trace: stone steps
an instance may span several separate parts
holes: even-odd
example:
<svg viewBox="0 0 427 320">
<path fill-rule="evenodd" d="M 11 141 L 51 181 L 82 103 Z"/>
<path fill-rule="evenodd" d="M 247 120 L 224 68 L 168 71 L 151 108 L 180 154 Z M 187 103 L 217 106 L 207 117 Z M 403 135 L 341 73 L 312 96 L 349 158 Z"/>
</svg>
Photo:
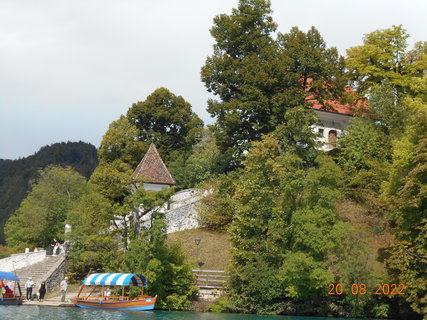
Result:
<svg viewBox="0 0 427 320">
<path fill-rule="evenodd" d="M 37 288 L 41 282 L 46 280 L 48 273 L 56 263 L 60 260 L 64 258 L 64 255 L 59 255 L 57 256 L 48 256 L 42 261 L 24 268 L 18 269 L 16 271 L 17 276 L 21 279 L 21 283 L 23 286 L 30 276 L 31 276 Z"/>
</svg>

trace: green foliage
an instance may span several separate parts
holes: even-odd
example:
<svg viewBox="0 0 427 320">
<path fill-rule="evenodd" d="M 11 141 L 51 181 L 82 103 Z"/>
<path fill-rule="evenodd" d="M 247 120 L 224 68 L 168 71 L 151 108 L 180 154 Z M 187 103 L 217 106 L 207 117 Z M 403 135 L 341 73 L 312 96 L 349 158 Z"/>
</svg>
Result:
<svg viewBox="0 0 427 320">
<path fill-rule="evenodd" d="M 338 221 L 334 206 L 334 200 L 338 195 L 337 188 L 340 182 L 340 170 L 332 160 L 325 156 L 319 156 L 309 169 L 302 159 L 294 154 L 281 151 L 280 141 L 271 135 L 266 135 L 261 142 L 254 142 L 244 162 L 244 167 L 236 184 L 234 196 L 234 217 L 229 229 L 233 245 L 231 271 L 232 277 L 228 293 L 233 304 L 232 309 L 246 312 L 277 313 L 282 310 L 286 299 L 292 298 L 298 301 L 326 295 L 327 284 L 334 278 L 328 268 L 326 261 L 328 255 L 340 245 L 346 231 L 346 225 Z"/>
<path fill-rule="evenodd" d="M 294 89 L 298 89 L 311 98 L 315 98 L 320 102 L 330 99 L 338 99 L 342 96 L 344 85 L 344 58 L 339 55 L 336 47 L 327 48 L 325 43 L 318 30 L 313 26 L 305 33 L 297 28 L 299 27 L 293 27 L 288 34 L 279 34 L 278 39 L 281 51 L 281 57 L 285 65 L 284 76 L 288 78 L 290 86 L 283 88 L 283 92 L 291 96 L 298 97 Z M 300 100 L 297 104 L 302 104 Z"/>
<path fill-rule="evenodd" d="M 422 77 L 427 64 L 426 45 L 422 42 L 416 44 L 414 50 L 407 52 L 407 39 L 409 36 L 403 27 L 400 25 L 388 29 L 378 30 L 365 35 L 363 45 L 354 47 L 347 50 L 347 54 L 346 65 L 349 70 L 349 76 L 358 92 L 362 94 L 369 92 L 371 88 L 379 84 L 384 80 L 388 80 L 397 94 L 415 93 L 413 81 L 413 77 Z"/>
<path fill-rule="evenodd" d="M 352 317 L 363 317 L 371 315 L 377 317 L 384 318 L 389 316 L 389 302 L 388 298 L 370 294 L 351 294 L 351 288 L 355 285 L 359 286 L 354 290 L 360 290 L 362 284 L 366 285 L 367 292 L 371 291 L 377 283 L 391 283 L 390 279 L 384 274 L 375 274 L 368 264 L 369 254 L 367 249 L 370 245 L 364 236 L 357 233 L 354 228 L 349 228 L 346 233 L 346 237 L 342 242 L 342 246 L 334 254 L 336 258 L 331 261 L 336 261 L 332 266 L 335 270 L 335 284 L 340 283 L 346 289 L 341 302 L 347 313 Z"/>
<path fill-rule="evenodd" d="M 17 253 L 17 250 L 14 248 L 4 246 L 0 245 L 0 259 L 8 257 L 12 254 L 15 253 Z"/>
<path fill-rule="evenodd" d="M 384 162 L 390 158 L 390 146 L 388 138 L 373 122 L 363 118 L 354 118 L 347 129 L 347 132 L 345 136 L 339 140 L 340 151 L 338 161 L 340 164 L 348 174 L 352 175 L 363 169 L 370 169 L 372 161 Z"/>
<path fill-rule="evenodd" d="M 284 264 L 280 269 L 277 277 L 281 282 L 281 289 L 283 288 L 286 293 L 286 296 L 298 300 L 304 300 L 310 298 L 317 298 L 320 291 L 324 297 L 325 291 L 329 283 L 331 283 L 333 278 L 332 274 L 328 272 L 326 264 L 321 261 L 317 261 L 309 255 L 303 252 L 288 252 L 283 256 Z"/>
<path fill-rule="evenodd" d="M 216 42 L 212 56 L 208 57 L 201 71 L 202 80 L 209 91 L 214 93 L 220 100 L 208 100 L 208 112 L 217 119 L 214 126 L 215 134 L 220 151 L 228 154 L 231 160 L 229 167 L 239 166 L 252 141 L 260 140 L 262 135 L 272 132 L 280 125 L 287 129 L 286 143 L 291 144 L 297 149 L 309 149 L 313 144 L 313 133 L 304 126 L 293 126 L 295 122 L 313 124 L 316 119 L 310 110 L 292 112 L 293 108 L 307 106 L 306 96 L 329 95 L 334 91 L 340 91 L 339 79 L 343 71 L 343 62 L 334 48 L 328 49 L 317 30 L 313 28 L 306 33 L 294 28 L 287 35 L 280 35 L 278 40 L 273 39 L 272 34 L 277 28 L 271 16 L 270 2 L 263 0 L 240 0 L 237 9 L 233 9 L 230 15 L 221 14 L 215 17 L 211 33 Z M 331 83 L 334 90 L 323 90 Z"/>
<path fill-rule="evenodd" d="M 88 179 L 97 164 L 97 158 L 96 149 L 93 145 L 82 142 L 65 142 L 42 147 L 37 153 L 28 157 L 15 160 L 0 160 L 0 243 L 4 243 L 4 225 L 7 219 L 19 206 L 30 190 L 30 181 L 36 178 L 39 170 L 51 165 L 70 166 Z"/>
<path fill-rule="evenodd" d="M 230 302 L 228 298 L 226 297 L 221 297 L 217 299 L 214 304 L 211 304 L 207 306 L 207 311 L 209 312 L 218 313 L 222 313 L 229 312 L 230 308 Z"/>
<path fill-rule="evenodd" d="M 203 183 L 217 176 L 224 171 L 226 166 L 228 163 L 226 155 L 222 154 L 216 144 L 216 139 L 211 131 L 204 129 L 202 138 L 200 142 L 194 145 L 188 159 L 186 159 L 186 154 L 175 150 L 172 154 L 175 160 L 168 163 L 168 167 L 177 184 L 176 188 L 178 189 L 191 188 L 199 186 Z"/>
<path fill-rule="evenodd" d="M 71 231 L 67 236 L 71 249 L 68 255 L 68 273 L 75 279 L 80 279 L 86 276 L 89 271 L 103 271 L 111 260 L 120 262 L 118 251 L 118 247 L 113 237 L 114 233 L 111 233 L 108 228 L 113 217 L 114 210 L 110 201 L 101 194 L 95 191 L 93 185 L 89 185 L 89 189 L 87 193 L 83 195 L 79 203 L 74 210 L 71 211 L 68 217 L 67 222 L 72 226 Z"/>
<path fill-rule="evenodd" d="M 124 162 L 129 164 L 133 167 L 136 167 L 144 155 L 144 151 L 148 150 L 150 142 L 142 142 L 137 140 L 139 137 L 139 129 L 132 125 L 126 117 L 121 116 L 120 119 L 111 123 L 108 130 L 103 137 L 100 148 L 98 152 L 99 158 L 101 163 L 111 163 L 118 159 L 122 160 Z"/>
<path fill-rule="evenodd" d="M 181 152 L 189 152 L 194 144 L 199 141 L 203 124 L 202 120 L 191 110 L 191 105 L 180 96 L 175 95 L 165 88 L 159 88 L 149 95 L 145 101 L 134 103 L 127 113 L 127 118 L 130 123 L 138 129 L 137 139 L 144 143 L 145 149 L 142 154 L 148 149 L 150 143 L 154 141 L 162 158 L 167 162 L 172 160 L 172 151 L 177 150 L 181 150 Z M 132 128 L 132 135 L 135 133 Z M 137 163 L 141 160 L 137 158 Z"/>
<path fill-rule="evenodd" d="M 133 182 L 135 182 L 132 178 L 133 171 L 130 165 L 118 159 L 110 163 L 101 163 L 95 170 L 90 181 L 100 194 L 101 194 L 114 203 L 117 203 L 121 205 L 125 202 L 126 197 L 130 197 Z"/>
<path fill-rule="evenodd" d="M 411 305 L 412 309 L 425 316 L 427 312 L 426 294 L 427 290 L 427 275 L 425 266 L 427 262 L 427 164 L 427 105 L 419 99 L 414 99 L 408 103 L 413 111 L 412 116 L 407 125 L 404 136 L 394 144 L 393 153 L 393 161 L 388 182 L 384 184 L 384 195 L 389 204 L 390 218 L 394 225 L 393 231 L 395 239 L 389 250 L 390 255 L 387 261 L 387 265 L 391 273 L 400 283 L 404 283 L 408 288 L 405 298 Z"/>
<path fill-rule="evenodd" d="M 64 233 L 65 223 L 68 213 L 76 204 L 84 192 L 86 184 L 85 178 L 69 167 L 64 168 L 52 166 L 40 171 L 38 180 L 32 185 L 32 190 L 15 213 L 9 219 L 5 228 L 5 234 L 9 246 L 24 248 L 34 246 L 41 247 L 45 247 L 51 242 L 53 237 L 60 239 L 64 239 Z"/>
<path fill-rule="evenodd" d="M 204 189 L 210 190 L 208 195 L 201 199 L 201 204 L 198 209 L 198 216 L 201 223 L 211 229 L 219 231 L 225 231 L 233 219 L 234 211 L 233 197 L 235 193 L 236 186 L 240 172 L 239 170 L 229 172 L 228 174 L 222 174 L 215 179 L 211 180 L 204 185 Z"/>
<path fill-rule="evenodd" d="M 397 96 L 389 80 L 385 80 L 380 84 L 374 85 L 371 91 L 368 107 L 369 117 L 374 120 L 384 128 L 384 131 L 396 134 L 400 132 L 403 128 L 408 115 L 408 111 L 406 106 Z"/>
<path fill-rule="evenodd" d="M 125 254 L 125 264 L 124 271 L 140 273 L 146 276 L 148 282 L 147 293 L 151 295 L 158 295 L 158 302 L 156 306 L 161 309 L 178 310 L 188 310 L 191 305 L 191 300 L 197 292 L 197 288 L 193 286 L 194 278 L 190 265 L 185 259 L 181 249 L 178 245 L 174 245 L 170 246 L 165 243 L 164 220 L 161 214 L 155 213 L 150 227 L 143 228 L 139 238 L 132 240 L 129 247 Z"/>
</svg>

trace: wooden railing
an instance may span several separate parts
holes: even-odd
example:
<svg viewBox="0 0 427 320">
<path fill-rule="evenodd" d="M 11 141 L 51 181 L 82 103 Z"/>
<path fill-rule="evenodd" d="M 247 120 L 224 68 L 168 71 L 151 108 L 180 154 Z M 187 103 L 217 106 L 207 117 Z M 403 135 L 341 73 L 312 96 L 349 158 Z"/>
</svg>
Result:
<svg viewBox="0 0 427 320">
<path fill-rule="evenodd" d="M 225 274 L 225 271 L 219 270 L 193 269 L 195 270 L 192 270 L 196 277 L 196 285 L 201 289 L 223 289 L 231 276 Z"/>
</svg>

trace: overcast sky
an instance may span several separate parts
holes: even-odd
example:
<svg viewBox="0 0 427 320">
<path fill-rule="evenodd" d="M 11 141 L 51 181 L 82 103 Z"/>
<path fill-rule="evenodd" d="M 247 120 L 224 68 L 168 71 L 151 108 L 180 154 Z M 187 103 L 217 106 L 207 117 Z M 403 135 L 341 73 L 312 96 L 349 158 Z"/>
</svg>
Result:
<svg viewBox="0 0 427 320">
<path fill-rule="evenodd" d="M 214 15 L 230 12 L 232 7 L 236 7 L 238 0 L 118 0 L 114 1 L 102 0 L 0 0 L 0 159 L 14 159 L 31 155 L 44 145 L 64 141 L 83 141 L 93 143 L 97 148 L 110 122 L 118 119 L 135 101 L 142 101 L 155 89 L 162 86 L 183 97 L 192 104 L 193 110 L 208 124 L 213 122 L 206 110 L 206 101 L 210 96 L 200 80 L 200 69 L 207 56 L 211 54 L 213 41 L 209 33 Z M 313 24 L 320 32 L 328 46 L 336 46 L 344 56 L 346 48 L 361 44 L 363 35 L 372 31 L 402 24 L 411 36 L 409 40 L 410 48 L 416 41 L 427 40 L 427 0 L 352 0 L 272 0 L 273 17 L 278 25 L 278 32 L 287 33 L 293 25 L 305 31 Z"/>
</svg>

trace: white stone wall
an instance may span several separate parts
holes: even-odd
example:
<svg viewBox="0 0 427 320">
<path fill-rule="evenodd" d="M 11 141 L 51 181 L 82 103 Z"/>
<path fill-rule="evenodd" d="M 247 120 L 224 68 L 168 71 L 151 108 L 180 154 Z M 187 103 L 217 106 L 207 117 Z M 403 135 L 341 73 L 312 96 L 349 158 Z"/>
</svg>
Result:
<svg viewBox="0 0 427 320">
<path fill-rule="evenodd" d="M 164 213 L 167 226 L 166 233 L 171 233 L 184 230 L 199 228 L 200 224 L 197 218 L 198 216 L 198 206 L 202 197 L 206 195 L 208 191 L 196 189 L 186 189 L 174 194 L 167 205 L 163 206 L 156 211 Z M 147 214 L 142 218 L 140 222 L 143 227 L 150 227 L 151 214 Z"/>
<path fill-rule="evenodd" d="M 13 254 L 9 257 L 4 258 L 0 260 L 0 271 L 12 272 L 17 269 L 23 268 L 39 262 L 46 258 L 46 250 L 41 250 L 43 251 L 15 254 Z"/>
</svg>

